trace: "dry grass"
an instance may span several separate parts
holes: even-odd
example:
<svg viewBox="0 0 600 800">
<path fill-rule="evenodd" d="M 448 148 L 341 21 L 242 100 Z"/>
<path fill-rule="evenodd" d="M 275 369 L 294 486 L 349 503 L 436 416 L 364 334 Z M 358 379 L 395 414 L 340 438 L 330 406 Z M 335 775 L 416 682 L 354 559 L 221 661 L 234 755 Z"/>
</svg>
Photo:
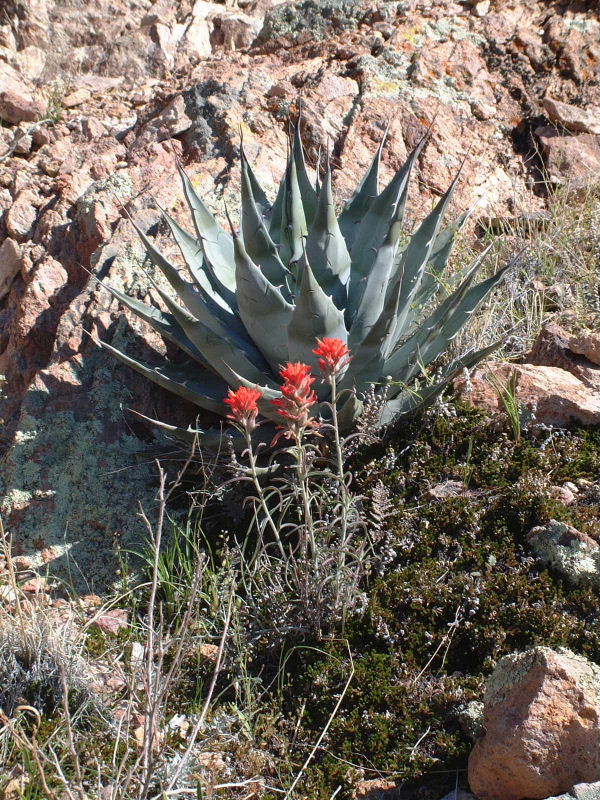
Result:
<svg viewBox="0 0 600 800">
<path fill-rule="evenodd" d="M 527 216 L 493 220 L 479 229 L 477 237 L 464 235 L 458 243 L 450 265 L 451 272 L 473 260 L 483 246 L 492 245 L 485 267 L 488 274 L 493 274 L 518 253 L 517 263 L 488 303 L 475 317 L 469 328 L 457 339 L 457 345 L 481 347 L 506 336 L 506 342 L 499 354 L 510 358 L 525 352 L 530 348 L 544 321 L 551 316 L 572 331 L 598 326 L 600 308 L 598 262 L 600 238 L 600 206 L 597 193 L 591 189 L 574 194 L 563 188 L 550 195 L 546 214 L 532 218 Z"/>
</svg>

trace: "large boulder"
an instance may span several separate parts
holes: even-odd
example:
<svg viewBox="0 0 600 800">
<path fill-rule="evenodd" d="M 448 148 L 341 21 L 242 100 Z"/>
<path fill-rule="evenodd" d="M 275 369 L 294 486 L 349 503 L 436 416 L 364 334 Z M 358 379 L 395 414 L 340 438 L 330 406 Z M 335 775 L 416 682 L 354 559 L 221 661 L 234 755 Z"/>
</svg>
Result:
<svg viewBox="0 0 600 800">
<path fill-rule="evenodd" d="M 469 759 L 468 773 L 471 789 L 479 800 L 539 800 L 568 791 L 577 783 L 600 780 L 600 668 L 586 659 L 565 650 L 555 651 L 545 647 L 537 647 L 530 650 L 506 656 L 499 661 L 487 685 L 484 700 L 484 736 L 477 741 Z"/>
</svg>

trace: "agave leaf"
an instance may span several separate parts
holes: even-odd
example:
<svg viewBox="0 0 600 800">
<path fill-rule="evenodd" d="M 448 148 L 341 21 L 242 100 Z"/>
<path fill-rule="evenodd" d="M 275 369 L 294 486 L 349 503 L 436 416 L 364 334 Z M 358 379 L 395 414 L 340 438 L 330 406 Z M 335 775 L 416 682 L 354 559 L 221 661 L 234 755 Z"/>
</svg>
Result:
<svg viewBox="0 0 600 800">
<path fill-rule="evenodd" d="M 202 293 L 193 284 L 186 281 L 182 278 L 177 268 L 167 260 L 138 227 L 133 224 L 144 245 L 151 262 L 160 269 L 177 295 L 183 302 L 192 314 L 210 327 L 218 326 L 220 329 L 220 324 L 209 309 Z M 232 318 L 231 323 L 235 324 Z"/>
<path fill-rule="evenodd" d="M 350 430 L 352 426 L 363 410 L 364 404 L 362 400 L 358 398 L 355 393 L 350 393 L 347 397 L 345 401 L 341 401 L 342 403 L 341 407 L 338 412 L 338 423 L 340 430 L 345 431 Z"/>
<path fill-rule="evenodd" d="M 468 321 L 476 309 L 496 286 L 503 277 L 510 265 L 508 265 L 490 278 L 469 289 L 459 301 L 452 306 L 446 318 L 439 327 L 434 328 L 436 335 L 425 342 L 418 352 L 417 357 L 413 359 L 407 375 L 407 380 L 416 374 L 421 364 L 426 366 L 434 361 L 447 349 L 449 345 Z"/>
<path fill-rule="evenodd" d="M 269 234 L 274 242 L 279 245 L 281 241 L 281 236 L 283 212 L 285 203 L 286 187 L 285 173 L 284 176 L 280 182 L 275 201 L 272 206 L 269 221 Z"/>
<path fill-rule="evenodd" d="M 228 383 L 232 383 L 233 376 L 237 373 L 243 375 L 250 381 L 254 383 L 272 383 L 269 373 L 269 367 L 261 353 L 252 345 L 253 350 L 241 348 L 239 342 L 227 336 L 220 335 L 195 318 L 164 293 L 158 290 L 163 300 L 188 337 L 215 371 Z"/>
<path fill-rule="evenodd" d="M 352 248 L 359 224 L 365 216 L 371 205 L 379 193 L 379 173 L 382 153 L 387 134 L 387 127 L 373 159 L 373 160 L 354 193 L 345 205 L 339 217 L 339 227 L 350 251 Z"/>
<path fill-rule="evenodd" d="M 241 170 L 241 225 L 245 250 L 254 263 L 258 265 L 268 280 L 277 287 L 285 283 L 286 269 L 281 261 L 275 244 L 269 234 L 263 217 L 255 201 L 249 173 L 249 167 L 242 149 Z"/>
<path fill-rule="evenodd" d="M 196 284 L 218 304 L 234 315 L 237 309 L 234 292 L 229 289 L 220 282 L 209 263 L 205 261 L 201 246 L 197 239 L 180 226 L 164 209 L 162 213 L 165 220 L 169 226 L 190 273 Z"/>
<path fill-rule="evenodd" d="M 399 339 L 406 328 L 412 304 L 418 291 L 444 216 L 455 190 L 461 172 L 459 172 L 447 191 L 411 237 L 409 243 L 400 260 L 398 271 L 402 273 L 402 284 L 399 301 L 399 316 L 396 324 L 395 341 Z"/>
<path fill-rule="evenodd" d="M 178 271 L 152 244 L 148 238 L 138 229 L 138 233 L 144 244 L 150 260 L 161 270 L 179 297 L 185 304 L 193 317 L 201 322 L 217 334 L 226 337 L 230 336 L 242 350 L 246 351 L 251 358 L 260 367 L 264 362 L 254 343 L 250 338 L 239 317 L 230 313 L 212 301 L 210 297 L 204 294 L 201 287 L 196 288 L 191 284 L 183 280 Z M 168 306 L 173 301 L 159 287 L 152 278 L 148 276 L 154 287 Z"/>
<path fill-rule="evenodd" d="M 182 168 L 178 166 L 183 185 L 185 197 L 191 210 L 195 228 L 205 257 L 210 264 L 218 280 L 225 286 L 231 290 L 235 290 L 235 271 L 233 265 L 233 243 L 230 236 L 223 230 L 197 193 L 188 177 Z"/>
<path fill-rule="evenodd" d="M 318 199 L 316 191 L 308 177 L 300 131 L 301 127 L 301 114 L 300 112 L 295 129 L 292 146 L 292 158 L 295 166 L 299 190 L 301 198 L 307 225 L 311 225 L 316 211 Z"/>
<path fill-rule="evenodd" d="M 428 263 L 419 286 L 415 293 L 411 308 L 405 323 L 405 329 L 420 311 L 440 288 L 440 278 L 446 268 L 450 256 L 455 243 L 456 236 L 466 223 L 473 211 L 473 207 L 462 214 L 451 224 L 438 233 L 431 252 Z"/>
<path fill-rule="evenodd" d="M 430 386 L 423 387 L 420 391 L 403 391 L 398 397 L 388 400 L 383 410 L 380 420 L 382 425 L 390 424 L 395 418 L 419 409 L 423 409 L 430 405 L 444 390 L 458 374 L 464 368 L 470 369 L 500 347 L 505 340 L 501 339 L 486 347 L 475 351 L 471 351 L 454 360 L 444 368 L 440 379 Z"/>
<path fill-rule="evenodd" d="M 246 172 L 248 177 L 249 189 L 255 206 L 258 212 L 265 222 L 270 218 L 272 209 L 266 194 L 260 184 L 247 158 L 243 145 L 243 137 L 240 148 L 242 167 L 245 165 Z"/>
<path fill-rule="evenodd" d="M 200 381 L 190 377 L 190 370 L 181 368 L 166 364 L 154 368 L 129 356 L 108 344 L 98 340 L 99 345 L 110 352 L 119 360 L 155 383 L 202 408 L 221 415 L 225 414 L 227 409 L 222 400 L 227 395 L 227 384 L 218 377 L 208 372 L 202 372 Z"/>
<path fill-rule="evenodd" d="M 378 248 L 374 262 L 368 275 L 363 278 L 362 285 L 358 287 L 358 292 L 361 296 L 360 304 L 352 322 L 349 337 L 349 345 L 352 351 L 359 346 L 368 335 L 381 316 L 386 299 L 386 291 L 394 263 L 395 255 L 401 232 L 401 223 L 397 221 L 392 221 L 386 238 L 382 245 Z M 391 306 L 387 313 L 394 313 Z M 395 301 L 393 307 L 395 310 Z"/>
<path fill-rule="evenodd" d="M 347 337 L 343 314 L 335 305 L 330 297 L 324 293 L 316 280 L 308 263 L 304 263 L 300 292 L 288 328 L 288 356 L 290 361 L 298 361 L 311 365 L 316 373 L 318 366 L 318 358 L 311 352 L 316 346 L 316 338 L 331 337 L 340 339 L 346 343 Z"/>
<path fill-rule="evenodd" d="M 287 303 L 279 289 L 272 285 L 267 278 L 249 257 L 240 238 L 236 235 L 234 239 L 235 251 L 237 293 L 240 315 L 248 332 L 273 369 L 277 371 L 278 365 L 287 360 L 287 328 L 293 312 L 293 306 Z"/>
<path fill-rule="evenodd" d="M 138 412 L 132 411 L 139 417 L 189 446 L 197 441 L 202 448 L 215 452 L 223 452 L 227 447 L 226 439 L 230 437 L 234 450 L 239 453 L 244 451 L 247 447 L 246 438 L 232 425 L 222 428 L 194 429 L 190 427 L 186 429 L 156 420 Z M 275 431 L 271 425 L 261 426 L 255 429 L 252 436 L 254 444 L 262 443 L 267 444 L 272 440 Z M 257 475 L 263 475 L 272 474 L 280 469 L 280 465 L 276 464 L 271 467 L 265 468 L 257 468 Z"/>
<path fill-rule="evenodd" d="M 189 355 L 204 366 L 208 367 L 207 362 L 199 351 L 188 338 L 172 314 L 168 314 L 157 308 L 132 298 L 125 294 L 100 281 L 100 285 L 116 298 L 120 303 L 146 322 L 156 331 L 174 343 Z"/>
<path fill-rule="evenodd" d="M 459 216 L 449 225 L 439 232 L 432 247 L 431 253 L 429 259 L 429 264 L 435 274 L 441 274 L 445 268 L 454 245 L 457 234 L 462 230 L 474 211 L 475 206 L 473 206 Z"/>
<path fill-rule="evenodd" d="M 364 278 L 369 274 L 379 249 L 386 238 L 393 221 L 402 222 L 405 209 L 409 178 L 414 164 L 424 145 L 424 137 L 410 155 L 406 162 L 383 191 L 371 204 L 358 227 L 351 253 L 352 267 L 348 296 L 347 312 L 346 314 L 349 325 L 352 321 L 361 301 L 361 292 L 364 288 Z"/>
<path fill-rule="evenodd" d="M 280 257 L 284 265 L 299 264 L 303 256 L 307 229 L 303 205 L 297 178 L 297 170 L 295 161 L 291 158 L 288 164 L 284 181 L 284 200 L 281 219 L 280 248 Z"/>
<path fill-rule="evenodd" d="M 365 391 L 367 387 L 381 378 L 387 350 L 387 343 L 394 330 L 397 312 L 400 283 L 398 282 L 398 288 L 395 294 L 389 294 L 376 321 L 368 329 L 360 342 L 353 346 L 354 353 L 351 372 L 354 388 L 359 392 Z M 382 254 L 382 258 L 389 263 L 393 258 L 393 252 L 396 236 L 392 225 L 385 244 L 380 250 Z M 341 387 L 351 386 L 349 374 Z M 386 257 L 386 250 L 389 251 Z"/>
<path fill-rule="evenodd" d="M 489 251 L 488 247 L 473 263 L 460 285 L 444 301 L 434 308 L 430 314 L 408 338 L 393 353 L 386 362 L 385 368 L 386 372 L 393 375 L 397 380 L 407 381 L 412 366 L 416 359 L 420 358 L 425 347 L 437 337 L 445 324 L 463 302 L 468 291 L 482 262 Z"/>
<path fill-rule="evenodd" d="M 338 225 L 335 209 L 331 181 L 331 171 L 328 166 L 313 223 L 309 231 L 306 243 L 306 255 L 314 275 L 323 289 L 334 301 L 339 308 L 344 308 L 346 297 L 346 285 L 349 279 L 351 262 L 347 247 Z"/>
</svg>

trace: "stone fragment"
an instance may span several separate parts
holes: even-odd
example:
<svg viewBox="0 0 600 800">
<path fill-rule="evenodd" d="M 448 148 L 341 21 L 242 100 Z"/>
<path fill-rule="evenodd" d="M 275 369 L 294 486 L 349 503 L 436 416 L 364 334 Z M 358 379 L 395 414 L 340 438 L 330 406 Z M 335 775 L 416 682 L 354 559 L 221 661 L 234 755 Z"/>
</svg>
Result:
<svg viewBox="0 0 600 800">
<path fill-rule="evenodd" d="M 484 367 L 477 368 L 472 374 L 468 383 L 462 375 L 455 380 L 454 385 L 457 392 L 465 401 L 494 415 L 503 411 L 502 403 L 490 380 L 490 376 L 497 379 L 502 385 L 506 385 L 512 373 L 516 371 L 518 378 L 517 400 L 526 408 L 535 423 L 558 427 L 566 427 L 570 424 L 595 425 L 600 423 L 600 394 L 596 388 L 589 387 L 569 372 L 561 368 L 528 364 L 512 364 L 496 362 L 490 362 Z"/>
<path fill-rule="evenodd" d="M 571 136 L 562 136 L 553 126 L 543 126 L 535 129 L 535 133 L 540 143 L 547 173 L 550 182 L 557 184 L 567 184 L 570 188 L 577 189 L 599 182 L 600 166 L 600 147 L 596 136 L 589 134 L 582 134 Z"/>
<path fill-rule="evenodd" d="M 483 703 L 479 701 L 471 701 L 458 711 L 458 721 L 461 728 L 466 735 L 474 742 L 484 732 L 483 719 Z"/>
<path fill-rule="evenodd" d="M 552 486 L 550 490 L 551 496 L 565 505 L 573 505 L 576 501 L 576 495 L 572 490 L 565 485 L 561 486 Z"/>
<path fill-rule="evenodd" d="M 599 718 L 600 668 L 586 659 L 563 649 L 555 651 L 545 647 L 535 648 L 506 656 L 499 661 L 487 685 L 484 700 L 484 716 L 485 734 L 476 743 L 469 759 L 468 774 L 471 789 L 479 800 L 540 800 L 570 790 L 576 783 L 597 781 L 600 777 Z"/>
<path fill-rule="evenodd" d="M 586 108 L 582 108 L 561 102 L 546 96 L 543 101 L 542 105 L 550 120 L 558 123 L 567 129 L 571 131 L 593 134 L 600 134 L 600 108 L 596 107 Z"/>
<path fill-rule="evenodd" d="M 569 372 L 591 388 L 600 391 L 600 371 L 594 358 L 600 357 L 597 352 L 599 337 L 595 332 L 585 332 L 578 336 L 573 336 L 554 322 L 549 322 L 542 327 L 530 351 L 525 357 L 526 363 L 542 366 L 558 367 Z"/>
<path fill-rule="evenodd" d="M 426 495 L 429 499 L 445 499 L 445 498 L 458 496 L 464 493 L 466 488 L 463 482 L 459 480 L 447 480 L 434 486 L 427 490 Z"/>
<path fill-rule="evenodd" d="M 528 534 L 527 541 L 538 562 L 543 566 L 547 566 L 573 585 L 598 583 L 600 579 L 600 545 L 590 537 L 564 522 L 550 520 L 546 525 L 534 527 Z"/>
<path fill-rule="evenodd" d="M 21 74 L 30 80 L 36 80 L 42 75 L 46 62 L 47 56 L 45 50 L 40 47 L 33 45 L 29 45 L 16 53 L 15 57 L 16 65 Z"/>
<path fill-rule="evenodd" d="M 141 147 L 149 142 L 159 142 L 170 138 L 186 131 L 191 127 L 193 120 L 187 115 L 185 99 L 182 95 L 177 95 L 162 110 L 159 114 L 148 121 L 137 138 L 133 146 L 134 150 Z"/>
<path fill-rule="evenodd" d="M 82 133 L 88 141 L 93 141 L 107 134 L 106 126 L 100 121 L 91 116 L 82 120 Z"/>
<path fill-rule="evenodd" d="M 43 116 L 45 109 L 44 104 L 39 101 L 33 99 L 29 93 L 24 89 L 21 91 L 16 91 L 12 89 L 2 89 L 0 83 L 0 119 L 15 125 L 21 122 L 29 122 L 34 121 Z"/>
<path fill-rule="evenodd" d="M 20 243 L 32 235 L 37 215 L 37 206 L 39 203 L 39 197 L 32 191 L 25 189 L 20 191 L 11 207 L 8 211 L 6 217 L 6 225 L 9 235 Z"/>
<path fill-rule="evenodd" d="M 486 16 L 490 9 L 490 0 L 482 0 L 476 3 L 473 7 L 473 13 L 477 16 L 481 18 Z"/>
<path fill-rule="evenodd" d="M 569 347 L 572 352 L 583 356 L 589 361 L 596 365 L 600 366 L 600 332 L 588 330 L 572 336 L 569 339 Z"/>
<path fill-rule="evenodd" d="M 114 635 L 118 633 L 122 630 L 128 627 L 128 612 L 124 609 L 111 609 L 101 614 L 93 620 L 93 625 L 104 633 Z"/>
<path fill-rule="evenodd" d="M 62 99 L 62 105 L 68 109 L 73 108 L 86 102 L 91 98 L 91 92 L 86 88 L 82 87 L 72 92 Z"/>
<path fill-rule="evenodd" d="M 14 279 L 18 273 L 21 267 L 21 250 L 19 244 L 9 237 L 6 237 L 0 246 L 0 299 L 8 293 Z"/>
<path fill-rule="evenodd" d="M 600 782 L 596 782 L 592 783 L 581 783 L 574 786 L 570 792 L 546 799 L 549 800 L 600 800 Z"/>
<path fill-rule="evenodd" d="M 352 800 L 395 800 L 398 796 L 398 788 L 396 782 L 382 778 L 376 778 L 374 779 L 362 780 L 358 781 L 354 788 L 352 795 Z"/>
<path fill-rule="evenodd" d="M 215 27 L 211 39 L 217 47 L 227 51 L 234 51 L 249 47 L 259 33 L 261 26 L 261 21 L 257 19 L 244 14 L 236 14 L 223 16 L 215 19 Z"/>
</svg>

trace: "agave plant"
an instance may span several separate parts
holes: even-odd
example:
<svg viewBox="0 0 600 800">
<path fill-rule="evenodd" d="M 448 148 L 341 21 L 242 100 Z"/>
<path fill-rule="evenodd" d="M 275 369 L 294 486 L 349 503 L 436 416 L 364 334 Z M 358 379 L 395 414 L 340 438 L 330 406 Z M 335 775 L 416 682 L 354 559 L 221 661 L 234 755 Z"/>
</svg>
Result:
<svg viewBox="0 0 600 800">
<path fill-rule="evenodd" d="M 468 352 L 444 365 L 431 382 L 429 366 L 438 361 L 481 302 L 499 282 L 507 267 L 481 283 L 474 282 L 485 252 L 462 273 L 453 291 L 443 290 L 441 280 L 457 234 L 467 219 L 469 211 L 444 228 L 442 224 L 457 183 L 458 175 L 438 203 L 410 235 L 406 230 L 405 219 L 410 175 L 425 142 L 423 138 L 382 192 L 378 187 L 383 140 L 356 191 L 336 217 L 331 168 L 328 162 L 322 179 L 309 180 L 298 123 L 291 144 L 287 166 L 273 205 L 268 201 L 241 147 L 241 211 L 239 232 L 227 232 L 203 202 L 183 169 L 179 170 L 195 233 L 191 234 L 164 211 L 163 216 L 182 254 L 185 270 L 173 265 L 137 227 L 149 260 L 163 273 L 177 298 L 155 286 L 164 308 L 144 304 L 110 287 L 106 287 L 117 300 L 184 351 L 190 361 L 184 367 L 167 362 L 159 367 L 149 366 L 102 342 L 117 358 L 161 386 L 207 410 L 226 416 L 224 400 L 229 388 L 258 387 L 263 395 L 260 411 L 266 418 L 277 419 L 275 407 L 268 402 L 280 396 L 278 370 L 286 361 L 314 364 L 315 338 L 334 337 L 346 342 L 353 356 L 340 381 L 340 420 L 349 429 L 361 411 L 361 399 L 370 387 L 387 397 L 379 420 L 383 425 L 432 401 L 462 367 L 471 367 L 493 350 L 494 346 Z M 152 419 L 160 427 L 186 440 L 197 435 L 207 446 L 220 442 L 220 430 L 181 429 Z"/>
</svg>

